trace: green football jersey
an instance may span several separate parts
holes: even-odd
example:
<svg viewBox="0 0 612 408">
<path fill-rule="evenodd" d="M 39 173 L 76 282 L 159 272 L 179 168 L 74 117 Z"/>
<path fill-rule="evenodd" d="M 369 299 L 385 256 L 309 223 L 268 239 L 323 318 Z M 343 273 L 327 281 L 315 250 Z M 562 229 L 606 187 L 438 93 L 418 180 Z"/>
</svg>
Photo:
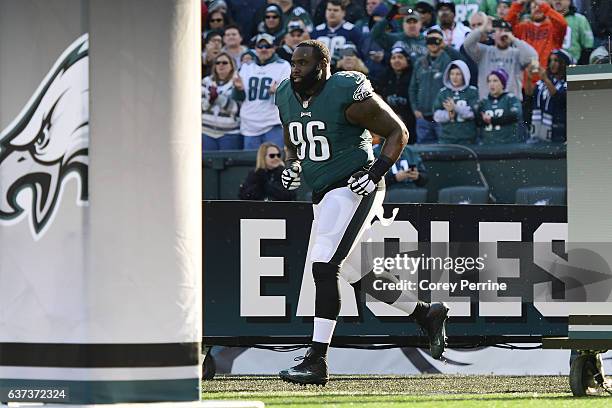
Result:
<svg viewBox="0 0 612 408">
<path fill-rule="evenodd" d="M 316 193 L 321 192 L 333 185 L 348 179 L 351 175 L 373 161 L 371 134 L 364 128 L 349 123 L 345 116 L 345 111 L 352 103 L 362 101 L 372 96 L 374 92 L 369 80 L 362 74 L 354 71 L 337 72 L 329 78 L 321 91 L 310 100 L 308 104 L 303 104 L 294 93 L 289 79 L 282 81 L 276 90 L 275 102 L 278 107 L 282 123 L 288 128 L 291 142 L 297 149 L 297 155 L 302 167 L 302 178 Z"/>
</svg>

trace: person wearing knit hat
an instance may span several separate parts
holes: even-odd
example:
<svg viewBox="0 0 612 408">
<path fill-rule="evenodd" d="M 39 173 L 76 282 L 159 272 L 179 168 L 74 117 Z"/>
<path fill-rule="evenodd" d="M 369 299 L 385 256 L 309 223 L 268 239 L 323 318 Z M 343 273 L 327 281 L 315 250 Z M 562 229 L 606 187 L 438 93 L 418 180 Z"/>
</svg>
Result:
<svg viewBox="0 0 612 408">
<path fill-rule="evenodd" d="M 417 2 L 415 6 L 416 10 L 420 15 L 422 24 L 422 30 L 426 31 L 428 29 L 432 27 L 437 24 L 435 9 L 432 0 L 422 0 Z"/>
<path fill-rule="evenodd" d="M 397 42 L 391 49 L 389 62 L 380 80 L 374 82 L 375 91 L 384 99 L 405 124 L 408 130 L 410 135 L 416 135 L 416 120 L 409 99 L 409 86 L 413 69 L 413 63 L 410 57 L 410 51 L 406 48 L 402 42 Z M 411 138 L 410 142 L 414 143 L 414 137 Z"/>
<path fill-rule="evenodd" d="M 487 97 L 479 102 L 479 111 L 477 117 L 477 123 L 481 128 L 481 144 L 497 144 L 518 143 L 522 142 L 517 129 L 518 122 L 522 120 L 522 106 L 520 100 L 510 93 L 505 90 L 508 83 L 509 76 L 505 69 L 501 68 L 497 68 L 487 75 L 487 81 L 489 93 Z"/>
<path fill-rule="evenodd" d="M 361 29 L 362 33 L 362 40 L 359 45 L 359 49 L 365 64 L 369 71 L 369 79 L 373 82 L 380 80 L 384 74 L 386 68 L 383 60 L 385 56 L 385 51 L 378 42 L 375 41 L 370 30 L 375 24 L 384 19 L 389 9 L 384 3 L 380 3 L 373 8 L 370 17 L 360 21 L 367 20 Z M 367 1 L 366 11 L 370 11 L 369 5 L 373 2 Z"/>
<path fill-rule="evenodd" d="M 388 6 L 381 0 L 371 0 L 366 2 L 366 16 L 362 18 L 355 22 L 355 26 L 365 35 L 365 34 L 369 33 L 374 24 L 377 22 L 387 14 L 389 10 Z"/>
<path fill-rule="evenodd" d="M 494 70 L 488 75 L 494 75 L 498 77 L 498 79 L 501 83 L 502 87 L 502 91 L 505 91 L 508 80 L 508 74 L 503 68 L 499 68 L 499 69 Z M 491 93 L 491 89 L 489 89 L 490 91 Z"/>
<path fill-rule="evenodd" d="M 531 80 L 532 72 L 528 70 L 529 81 L 525 83 L 525 94 L 533 97 L 534 106 L 531 117 L 532 122 L 531 133 L 528 143 L 557 142 L 561 143 L 566 141 L 567 92 L 566 69 L 574 62 L 571 56 L 567 51 L 560 49 L 553 49 L 548 59 L 548 68 L 539 67 L 538 72 L 540 79 L 534 86 Z"/>
</svg>

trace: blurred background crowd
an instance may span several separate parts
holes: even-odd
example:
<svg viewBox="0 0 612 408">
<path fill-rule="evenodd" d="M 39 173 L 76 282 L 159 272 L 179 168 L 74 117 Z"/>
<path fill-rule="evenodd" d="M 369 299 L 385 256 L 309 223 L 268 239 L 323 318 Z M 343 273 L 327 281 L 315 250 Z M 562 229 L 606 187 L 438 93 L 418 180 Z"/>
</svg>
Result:
<svg viewBox="0 0 612 408">
<path fill-rule="evenodd" d="M 297 44 L 311 38 L 324 42 L 332 53 L 332 72 L 347 70 L 360 71 L 368 77 L 378 92 L 406 124 L 410 132 L 410 144 L 467 146 L 517 144 L 563 144 L 566 140 L 566 72 L 570 65 L 611 64 L 612 0 L 244 0 L 202 0 L 202 144 L 204 153 L 219 150 L 259 150 L 256 167 L 239 190 L 242 199 L 292 199 L 286 193 L 266 186 L 265 178 L 274 179 L 273 175 L 255 177 L 282 165 L 283 136 L 274 96 L 278 83 L 289 77 L 291 56 Z M 427 181 L 427 169 L 409 145 L 402 160 L 398 161 L 386 183 L 422 185 Z M 381 143 L 374 134 L 374 144 Z"/>
</svg>

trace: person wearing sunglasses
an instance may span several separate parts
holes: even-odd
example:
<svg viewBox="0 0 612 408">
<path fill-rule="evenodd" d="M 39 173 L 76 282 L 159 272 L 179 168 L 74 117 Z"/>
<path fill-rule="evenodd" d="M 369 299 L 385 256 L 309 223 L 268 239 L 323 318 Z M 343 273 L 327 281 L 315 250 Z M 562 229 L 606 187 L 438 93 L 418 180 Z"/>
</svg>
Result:
<svg viewBox="0 0 612 408">
<path fill-rule="evenodd" d="M 222 52 L 214 59 L 214 67 L 211 75 L 205 77 L 202 81 L 202 144 L 203 152 L 221 150 L 241 150 L 243 146 L 242 136 L 240 134 L 240 125 L 238 113 L 239 105 L 232 97 L 234 85 L 232 79 L 236 71 L 233 58 L 227 52 Z"/>
<path fill-rule="evenodd" d="M 209 13 L 206 19 L 205 25 L 203 30 L 205 35 L 211 31 L 217 31 L 222 32 L 224 28 L 232 23 L 231 19 L 223 9 L 217 9 L 214 11 Z"/>
<path fill-rule="evenodd" d="M 279 45 L 286 33 L 286 31 L 283 22 L 283 13 L 281 8 L 276 4 L 268 4 L 265 9 L 262 20 L 259 24 L 257 29 L 259 34 L 264 33 L 268 34 L 274 37 L 275 43 Z M 258 36 L 252 37 L 252 42 L 256 37 Z"/>
<path fill-rule="evenodd" d="M 280 149 L 276 144 L 269 142 L 265 142 L 258 149 L 255 169 L 250 171 L 245 180 L 241 185 L 239 191 L 239 197 L 241 200 L 286 201 L 294 201 L 296 198 L 296 192 L 285 189 L 282 184 L 281 180 L 281 176 L 284 166 Z"/>
<path fill-rule="evenodd" d="M 272 142 L 283 147 L 283 134 L 278 110 L 274 103 L 274 96 L 276 88 L 281 81 L 289 77 L 291 69 L 288 62 L 278 57 L 273 36 L 263 33 L 256 36 L 255 49 L 256 58 L 252 64 L 243 64 L 234 79 L 235 89 L 233 95 L 236 100 L 242 102 L 240 113 L 241 123 L 241 133 L 244 137 L 244 150 L 255 150 L 264 142 Z"/>
<path fill-rule="evenodd" d="M 434 121 L 433 105 L 439 91 L 443 86 L 443 75 L 448 65 L 455 60 L 462 60 L 466 58 L 451 46 L 446 46 L 442 32 L 437 29 L 431 29 L 427 32 L 426 41 L 428 54 L 420 59 L 415 63 L 409 87 L 409 98 L 416 120 L 417 144 L 430 144 L 437 143 L 441 132 L 441 125 Z"/>
</svg>

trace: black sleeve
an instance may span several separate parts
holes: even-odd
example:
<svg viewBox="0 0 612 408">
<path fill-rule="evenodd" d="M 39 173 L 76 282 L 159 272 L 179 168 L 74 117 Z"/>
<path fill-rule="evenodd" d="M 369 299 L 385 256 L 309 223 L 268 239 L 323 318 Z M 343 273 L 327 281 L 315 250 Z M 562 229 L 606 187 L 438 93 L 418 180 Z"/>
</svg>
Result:
<svg viewBox="0 0 612 408">
<path fill-rule="evenodd" d="M 294 190 L 291 191 L 286 189 L 282 186 L 281 177 L 283 167 L 279 167 L 273 171 L 267 172 L 265 180 L 264 189 L 265 196 L 273 200 L 278 201 L 295 201 L 296 197 L 296 191 Z"/>
<path fill-rule="evenodd" d="M 246 179 L 243 184 L 241 184 L 239 192 L 239 198 L 242 200 L 264 200 L 264 185 L 265 179 L 261 175 L 265 176 L 265 171 L 261 170 L 255 171 L 251 170 L 248 174 Z"/>
</svg>

